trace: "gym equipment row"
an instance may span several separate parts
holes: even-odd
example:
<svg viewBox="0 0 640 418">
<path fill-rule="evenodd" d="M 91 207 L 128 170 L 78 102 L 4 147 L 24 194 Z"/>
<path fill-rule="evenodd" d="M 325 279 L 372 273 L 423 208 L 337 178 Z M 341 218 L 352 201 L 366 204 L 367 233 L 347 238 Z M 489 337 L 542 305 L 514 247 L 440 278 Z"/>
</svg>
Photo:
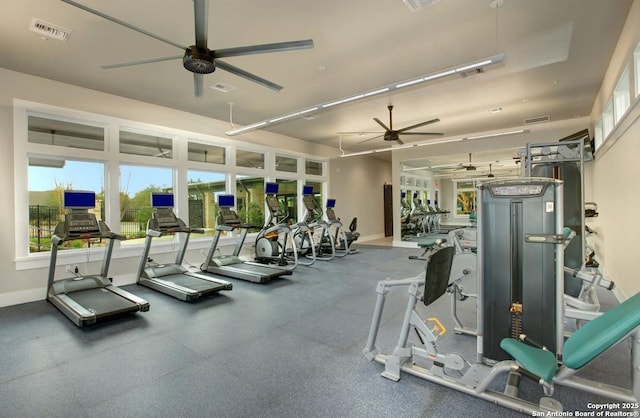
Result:
<svg viewBox="0 0 640 418">
<path fill-rule="evenodd" d="M 143 251 L 137 273 L 137 283 L 189 303 L 203 296 L 234 288 L 232 283 L 218 277 L 222 276 L 262 283 L 275 278 L 291 274 L 297 263 L 298 252 L 305 251 L 303 247 L 298 248 L 295 241 L 295 234 L 286 224 L 274 222 L 277 211 L 277 183 L 268 183 L 266 187 L 266 201 L 271 214 L 264 226 L 244 225 L 234 210 L 235 195 L 218 195 L 219 211 L 215 234 L 206 258 L 199 271 L 192 271 L 182 266 L 191 233 L 205 233 L 204 229 L 188 227 L 174 212 L 174 196 L 170 193 L 151 193 L 152 218 L 148 221 Z M 125 240 L 124 236 L 114 233 L 90 211 L 96 207 L 94 192 L 66 190 L 64 194 L 64 207 L 69 211 L 54 230 L 49 268 L 46 298 L 78 326 L 82 327 L 128 313 L 149 311 L 149 305 L 147 301 L 113 285 L 108 273 L 115 240 Z M 63 242 L 78 239 L 88 240 L 89 246 L 92 239 L 106 240 L 102 269 L 98 275 L 81 275 L 76 271 L 73 278 L 54 280 L 58 249 Z M 342 247 L 335 248 L 332 238 L 328 245 L 321 240 L 311 248 L 314 262 L 316 252 L 321 255 L 331 249 L 331 258 L 337 255 L 344 256 L 352 252 L 349 246 L 357 237 L 357 233 L 352 230 L 349 240 L 334 212 L 335 200 L 329 198 L 328 215 L 329 221 L 314 220 L 308 227 L 306 240 L 312 241 L 314 228 L 321 231 L 323 237 L 331 238 L 330 231 L 334 231 Z M 181 233 L 180 245 L 173 263 L 156 264 L 148 257 L 153 239 Z M 262 228 L 256 239 L 256 262 L 243 260 L 239 256 L 249 228 Z M 235 248 L 231 255 L 216 255 L 221 235 L 239 229 Z M 304 229 L 298 224 L 297 234 Z"/>
</svg>

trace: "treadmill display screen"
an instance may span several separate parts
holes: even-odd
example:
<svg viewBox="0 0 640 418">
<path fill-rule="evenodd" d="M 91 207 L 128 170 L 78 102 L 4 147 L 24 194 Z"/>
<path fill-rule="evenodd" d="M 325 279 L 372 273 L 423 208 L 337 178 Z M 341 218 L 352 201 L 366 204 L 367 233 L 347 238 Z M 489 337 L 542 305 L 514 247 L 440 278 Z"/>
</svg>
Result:
<svg viewBox="0 0 640 418">
<path fill-rule="evenodd" d="M 303 187 L 303 195 L 312 195 L 313 193 L 313 186 L 310 186 L 306 185 L 304 186 Z"/>
<path fill-rule="evenodd" d="M 174 208 L 174 195 L 171 193 L 151 193 L 151 204 L 153 208 Z"/>
<path fill-rule="evenodd" d="M 81 191 L 65 190 L 63 198 L 64 207 L 70 209 L 88 209 L 95 208 L 95 192 L 91 191 Z"/>
<path fill-rule="evenodd" d="M 265 188 L 265 193 L 268 194 L 277 194 L 279 190 L 279 185 L 276 183 L 266 183 Z"/>
<path fill-rule="evenodd" d="M 326 207 L 329 208 L 335 208 L 336 199 L 327 199 Z"/>
<path fill-rule="evenodd" d="M 235 196 L 233 195 L 218 195 L 218 206 L 228 208 L 236 206 L 235 205 Z"/>
</svg>

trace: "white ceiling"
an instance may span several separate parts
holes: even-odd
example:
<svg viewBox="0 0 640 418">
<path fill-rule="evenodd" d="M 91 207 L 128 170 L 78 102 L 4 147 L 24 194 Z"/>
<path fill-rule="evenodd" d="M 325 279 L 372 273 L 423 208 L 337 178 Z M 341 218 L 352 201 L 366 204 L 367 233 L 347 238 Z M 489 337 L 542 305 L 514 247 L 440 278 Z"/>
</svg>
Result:
<svg viewBox="0 0 640 418">
<path fill-rule="evenodd" d="M 522 125 L 528 117 L 549 116 L 552 122 L 589 115 L 630 6 L 633 0 L 504 0 L 500 7 L 490 7 L 496 0 L 441 0 L 414 12 L 401 0 L 328 0 L 320 1 L 298 0 L 210 0 L 208 42 L 211 49 L 307 39 L 314 39 L 314 49 L 226 58 L 227 62 L 285 87 L 278 93 L 221 70 L 205 76 L 204 98 L 193 97 L 193 76 L 177 60 L 106 70 L 99 66 L 182 54 L 180 49 L 56 0 L 0 0 L 0 63 L 1 67 L 231 122 L 229 103 L 233 103 L 233 124 L 238 127 L 372 89 L 449 68 L 499 53 L 505 53 L 504 63 L 487 68 L 484 73 L 467 77 L 451 77 L 317 112 L 313 120 L 299 118 L 268 127 L 270 131 L 334 147 L 353 152 L 390 146 L 380 138 L 361 144 L 363 137 L 352 135 L 338 136 L 336 132 L 380 130 L 373 117 L 388 123 L 387 105 L 394 105 L 394 129 L 439 117 L 440 121 L 420 130 L 437 131 L 452 136 L 506 129 Z M 195 44 L 192 1 L 128 0 L 76 0 L 82 4 L 180 44 Z M 73 30 L 68 41 L 47 40 L 28 30 L 33 17 Z M 218 83 L 229 83 L 237 88 L 224 94 L 208 87 Z M 430 137 L 404 136 L 404 142 L 423 141 Z M 487 110 L 502 106 L 503 111 L 494 115 Z M 465 149 L 456 158 L 468 159 Z"/>
</svg>

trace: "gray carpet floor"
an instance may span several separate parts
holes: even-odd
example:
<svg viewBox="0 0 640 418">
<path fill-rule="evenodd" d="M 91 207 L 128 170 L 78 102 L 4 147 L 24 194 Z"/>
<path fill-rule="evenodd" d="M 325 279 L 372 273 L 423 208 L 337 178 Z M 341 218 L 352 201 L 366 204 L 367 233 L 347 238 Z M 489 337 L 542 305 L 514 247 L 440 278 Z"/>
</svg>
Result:
<svg viewBox="0 0 640 418">
<path fill-rule="evenodd" d="M 150 301 L 150 311 L 79 329 L 49 303 L 41 301 L 0 309 L 0 417 L 435 417 L 518 416 L 515 412 L 406 374 L 398 383 L 381 378 L 382 365 L 365 359 L 362 352 L 366 342 L 379 279 L 415 276 L 424 268 L 422 261 L 409 261 L 407 256 L 419 254 L 419 250 L 358 245 L 361 253 L 329 262 L 317 262 L 313 267 L 298 267 L 292 276 L 260 284 L 231 279 L 235 289 L 187 303 L 133 284 L 124 288 Z M 585 376 L 629 387 L 629 345 L 625 341 L 586 369 Z M 378 344 L 384 352 L 393 348 L 406 303 L 406 290 L 389 293 Z M 602 398 L 559 387 L 555 389 L 566 410 L 587 410 L 586 402 L 604 402 Z M 468 360 L 475 361 L 475 338 L 447 333 L 441 346 L 463 353 Z M 448 299 L 444 296 L 425 312 L 450 324 Z M 542 396 L 540 387 L 525 381 L 523 391 L 529 397 Z M 473 320 L 473 301 L 462 308 L 462 314 Z"/>
</svg>

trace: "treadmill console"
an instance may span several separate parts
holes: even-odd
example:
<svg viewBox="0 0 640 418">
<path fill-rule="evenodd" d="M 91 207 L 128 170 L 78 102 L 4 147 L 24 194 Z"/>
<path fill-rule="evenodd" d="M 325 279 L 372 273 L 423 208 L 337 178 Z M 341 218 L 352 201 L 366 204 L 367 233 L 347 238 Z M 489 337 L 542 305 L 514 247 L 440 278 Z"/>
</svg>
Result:
<svg viewBox="0 0 640 418">
<path fill-rule="evenodd" d="M 180 227 L 180 224 L 177 218 L 172 209 L 168 208 L 158 208 L 152 215 L 157 230 L 162 232 L 166 231 Z"/>
<path fill-rule="evenodd" d="M 219 208 L 218 225 L 226 225 L 235 226 L 240 225 L 242 221 L 237 214 L 233 209 L 235 205 L 235 195 L 218 195 L 218 204 Z"/>
<path fill-rule="evenodd" d="M 65 225 L 64 232 L 66 237 L 95 237 L 100 236 L 101 232 L 97 218 L 93 213 L 85 212 L 78 212 L 74 211 L 65 215 Z"/>
<path fill-rule="evenodd" d="M 88 210 L 95 208 L 95 192 L 91 191 L 65 190 L 63 196 L 63 205 L 65 209 L 71 209 L 70 213 L 66 214 L 62 233 L 66 239 L 77 237 L 87 238 L 92 237 L 101 237 L 101 232 L 100 225 L 95 215 Z"/>
<path fill-rule="evenodd" d="M 235 211 L 231 208 L 222 207 L 224 208 L 220 208 L 219 214 L 218 223 L 222 225 L 238 225 L 242 223 L 241 219 L 240 219 Z"/>
</svg>

